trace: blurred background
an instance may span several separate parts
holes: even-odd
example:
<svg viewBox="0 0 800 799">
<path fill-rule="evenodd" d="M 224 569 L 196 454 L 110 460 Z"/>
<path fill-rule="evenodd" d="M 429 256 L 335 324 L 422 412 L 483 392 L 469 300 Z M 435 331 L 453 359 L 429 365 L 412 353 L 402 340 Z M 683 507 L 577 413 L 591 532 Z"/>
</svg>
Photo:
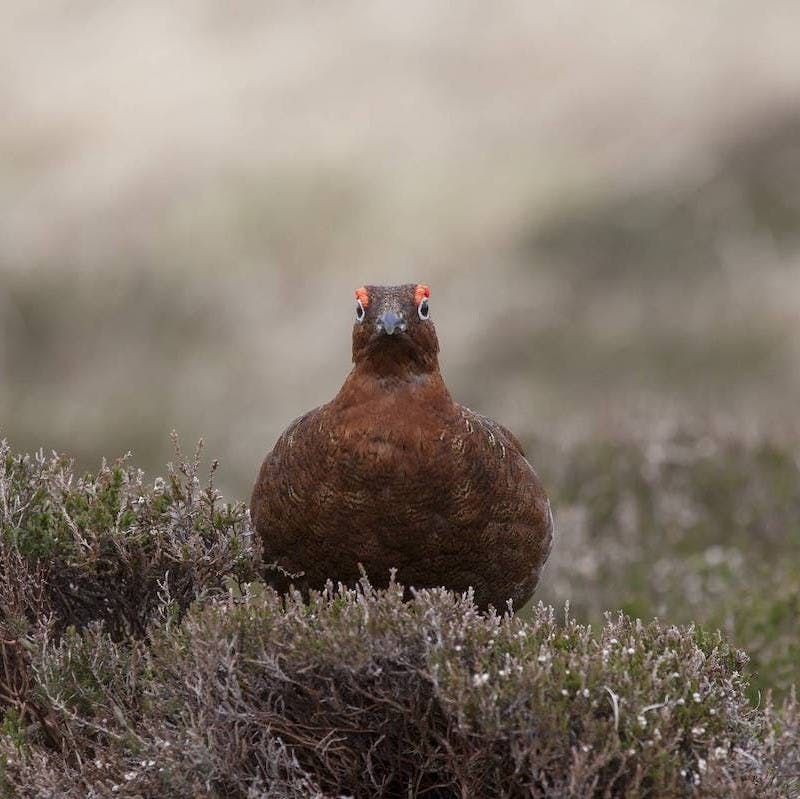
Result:
<svg viewBox="0 0 800 799">
<path fill-rule="evenodd" d="M 580 490 L 620 466 L 614 450 L 576 456 L 585 441 L 636 441 L 637 469 L 649 479 L 680 449 L 652 449 L 681 430 L 694 430 L 690 451 L 702 460 L 719 454 L 708 434 L 783 441 L 790 507 L 797 505 L 793 440 L 800 388 L 800 6 L 795 2 L 620 3 L 510 3 L 503 6 L 413 2 L 295 4 L 276 2 L 4 2 L 0 54 L 0 429 L 17 449 L 64 449 L 85 469 L 132 449 L 136 463 L 156 475 L 173 456 L 168 432 L 175 427 L 187 449 L 202 435 L 208 455 L 221 459 L 220 485 L 231 499 L 246 499 L 261 459 L 290 419 L 333 397 L 349 368 L 354 288 L 366 282 L 429 282 L 446 379 L 455 397 L 517 431 L 560 499 L 562 537 L 543 596 L 562 600 L 601 575 L 590 563 L 577 577 L 575 546 L 586 547 L 587 523 L 614 565 L 645 527 L 631 520 L 626 471 L 613 508 L 600 490 L 604 526 L 586 522 Z M 725 545 L 736 513 L 714 527 L 698 552 Z M 683 498 L 669 518 L 696 539 Z M 736 485 L 716 489 L 722 502 L 744 496 Z M 630 529 L 617 548 L 606 546 L 610 532 Z M 657 514 L 648 535 L 660 541 L 664 528 Z"/>
</svg>

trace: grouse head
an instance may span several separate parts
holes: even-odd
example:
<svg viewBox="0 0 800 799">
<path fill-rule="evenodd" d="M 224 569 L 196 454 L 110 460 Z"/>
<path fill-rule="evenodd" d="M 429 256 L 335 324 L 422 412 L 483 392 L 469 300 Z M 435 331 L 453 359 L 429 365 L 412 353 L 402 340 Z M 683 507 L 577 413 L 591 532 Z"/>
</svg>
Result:
<svg viewBox="0 0 800 799">
<path fill-rule="evenodd" d="M 381 374 L 419 374 L 438 371 L 438 341 L 429 306 L 430 289 L 424 284 L 407 284 L 398 286 L 363 286 L 356 290 L 355 320 L 353 331 L 353 360 L 357 368 Z"/>
</svg>

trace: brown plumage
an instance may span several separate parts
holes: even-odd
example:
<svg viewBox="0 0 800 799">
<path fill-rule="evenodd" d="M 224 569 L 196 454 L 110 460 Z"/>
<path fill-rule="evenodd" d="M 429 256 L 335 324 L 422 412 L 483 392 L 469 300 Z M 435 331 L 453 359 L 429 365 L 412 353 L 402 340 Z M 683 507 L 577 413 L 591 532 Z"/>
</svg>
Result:
<svg viewBox="0 0 800 799">
<path fill-rule="evenodd" d="M 288 427 L 262 465 L 250 502 L 253 521 L 264 542 L 265 559 L 301 576 L 290 581 L 302 590 L 322 587 L 328 578 L 350 584 L 359 579 L 361 563 L 374 585 L 385 584 L 393 567 L 401 584 L 418 587 L 443 586 L 461 592 L 472 586 L 477 605 L 503 608 L 510 597 L 518 609 L 531 597 L 551 548 L 553 525 L 548 497 L 516 438 L 503 426 L 452 401 L 439 371 L 437 335 L 428 311 L 428 288 L 420 283 L 393 287 L 367 286 L 356 291 L 356 319 L 353 330 L 353 368 L 334 400 L 300 417 Z M 279 590 L 288 589 L 290 580 L 270 572 L 270 578 Z"/>
</svg>

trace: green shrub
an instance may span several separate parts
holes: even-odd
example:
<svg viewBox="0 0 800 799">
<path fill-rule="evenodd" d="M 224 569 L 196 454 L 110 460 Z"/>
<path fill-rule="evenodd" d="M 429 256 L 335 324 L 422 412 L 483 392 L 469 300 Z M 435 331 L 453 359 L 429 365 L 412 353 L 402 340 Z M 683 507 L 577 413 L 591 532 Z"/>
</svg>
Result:
<svg viewBox="0 0 800 799">
<path fill-rule="evenodd" d="M 146 486 L 143 473 L 122 459 L 111 466 L 104 462 L 97 474 L 76 479 L 66 458 L 13 454 L 5 441 L 0 442 L 0 532 L 3 544 L 0 554 L 0 571 L 18 593 L 34 592 L 39 597 L 35 606 L 27 607 L 24 596 L 8 602 L 6 615 L 18 623 L 31 622 L 43 615 L 51 615 L 57 635 L 68 625 L 82 626 L 100 620 L 114 639 L 143 635 L 158 604 L 159 592 L 168 591 L 175 608 L 182 613 L 196 598 L 224 591 L 229 580 L 240 583 L 260 575 L 258 541 L 253 536 L 243 506 L 224 504 L 212 481 L 217 464 L 212 464 L 206 487 L 199 485 L 199 448 L 191 462 L 169 467 L 168 480 L 158 479 Z"/>
</svg>

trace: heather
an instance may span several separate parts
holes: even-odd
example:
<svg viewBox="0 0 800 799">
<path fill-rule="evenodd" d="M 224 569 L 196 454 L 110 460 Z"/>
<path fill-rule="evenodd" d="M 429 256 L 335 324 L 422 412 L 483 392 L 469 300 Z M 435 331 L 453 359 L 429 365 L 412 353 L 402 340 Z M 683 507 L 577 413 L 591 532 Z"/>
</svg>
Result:
<svg viewBox="0 0 800 799">
<path fill-rule="evenodd" d="M 723 455 L 686 435 L 658 457 L 628 444 L 591 442 L 553 454 L 551 480 L 563 514 L 559 545 L 567 555 L 554 562 L 542 595 L 560 592 L 556 609 L 540 602 L 512 615 L 507 607 L 481 615 L 468 596 L 441 590 L 417 592 L 406 602 L 401 585 L 375 590 L 366 577 L 356 587 L 331 586 L 305 603 L 297 595 L 281 599 L 262 579 L 266 568 L 243 505 L 227 503 L 215 487 L 216 467 L 178 453 L 165 479 L 149 479 L 127 459 L 101 465 L 95 473 L 78 476 L 66 457 L 17 454 L 4 443 L 0 458 L 2 665 L 0 676 L 2 791 L 7 796 L 255 797 L 426 796 L 792 796 L 798 793 L 800 715 L 790 686 L 796 679 L 793 630 L 779 610 L 792 594 L 791 568 L 776 571 L 769 591 L 764 573 L 734 568 L 707 554 L 723 524 L 726 553 L 737 552 L 743 563 L 758 550 L 788 564 L 797 532 L 790 452 L 761 443 L 719 440 Z M 710 489 L 720 478 L 715 468 L 749 492 Z M 745 619 L 746 593 L 757 590 L 752 620 Z M 692 512 L 676 520 L 668 511 L 676 502 Z M 706 571 L 732 569 L 729 582 Z M 684 590 L 693 574 L 698 593 Z"/>
<path fill-rule="evenodd" d="M 698 624 L 709 630 L 721 629 L 730 641 L 748 652 L 749 691 L 754 702 L 767 689 L 783 695 L 800 679 L 800 444 L 794 440 L 693 426 L 654 433 L 583 439 L 567 446 L 532 446 L 559 512 L 559 537 L 538 597 L 555 604 L 569 598 L 573 612 L 582 620 L 598 623 L 607 608 L 620 608 L 632 616 Z"/>
</svg>

